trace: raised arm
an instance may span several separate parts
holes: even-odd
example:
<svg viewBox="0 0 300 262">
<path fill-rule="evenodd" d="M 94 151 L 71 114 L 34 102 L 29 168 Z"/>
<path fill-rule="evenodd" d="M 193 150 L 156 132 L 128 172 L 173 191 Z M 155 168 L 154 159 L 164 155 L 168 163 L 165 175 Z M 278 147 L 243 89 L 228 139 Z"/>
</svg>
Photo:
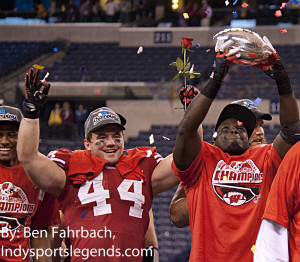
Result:
<svg viewBox="0 0 300 262">
<path fill-rule="evenodd" d="M 280 118 L 281 130 L 279 134 L 274 141 L 274 148 L 281 158 L 283 158 L 287 152 L 296 142 L 300 141 L 300 132 L 299 111 L 296 99 L 293 91 L 291 85 L 289 77 L 287 72 L 283 64 L 276 51 L 266 36 L 263 38 L 267 45 L 271 48 L 273 52 L 266 64 L 258 66 L 271 78 L 275 80 L 277 86 L 280 102 L 280 112 L 279 116 Z"/>
<path fill-rule="evenodd" d="M 231 56 L 227 57 L 228 52 L 221 54 L 221 52 L 231 44 L 230 40 L 222 45 L 218 51 L 214 65 L 214 69 L 205 87 L 201 90 L 200 94 L 195 97 L 186 111 L 184 117 L 179 126 L 174 152 L 174 160 L 177 167 L 181 170 L 187 169 L 200 151 L 202 146 L 202 139 L 197 130 L 202 123 L 207 114 L 209 109 L 219 90 L 232 62 L 230 62 L 236 58 L 231 52 Z"/>
<path fill-rule="evenodd" d="M 46 101 L 50 85 L 45 80 L 41 81 L 37 80 L 39 72 L 38 68 L 34 75 L 32 67 L 26 75 L 26 99 L 23 104 L 24 113 L 24 117 L 20 125 L 18 136 L 17 151 L 19 160 L 22 164 L 27 174 L 33 182 L 33 183 L 44 191 L 52 194 L 56 196 L 60 194 L 66 182 L 64 171 L 49 159 L 38 151 L 39 143 L 39 132 L 40 128 L 39 121 L 39 113 Z"/>
</svg>

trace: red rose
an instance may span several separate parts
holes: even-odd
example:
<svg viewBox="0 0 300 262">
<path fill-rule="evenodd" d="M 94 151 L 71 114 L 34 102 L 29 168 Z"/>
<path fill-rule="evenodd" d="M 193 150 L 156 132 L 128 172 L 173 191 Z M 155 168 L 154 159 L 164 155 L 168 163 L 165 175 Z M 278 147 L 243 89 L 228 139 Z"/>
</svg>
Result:
<svg viewBox="0 0 300 262">
<path fill-rule="evenodd" d="M 188 48 L 192 47 L 192 41 L 195 39 L 190 38 L 186 38 L 182 37 L 182 40 L 181 45 L 186 48 Z"/>
</svg>

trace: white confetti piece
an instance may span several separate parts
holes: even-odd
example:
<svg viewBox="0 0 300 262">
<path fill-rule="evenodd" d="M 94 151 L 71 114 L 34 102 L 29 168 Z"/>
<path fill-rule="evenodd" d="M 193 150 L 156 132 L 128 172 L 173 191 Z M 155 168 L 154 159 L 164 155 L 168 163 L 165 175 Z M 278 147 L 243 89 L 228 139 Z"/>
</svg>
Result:
<svg viewBox="0 0 300 262">
<path fill-rule="evenodd" d="M 154 135 L 152 133 L 149 138 L 149 143 L 152 144 L 154 143 Z"/>
<path fill-rule="evenodd" d="M 162 137 L 166 140 L 170 140 L 170 138 L 163 136 Z"/>
<path fill-rule="evenodd" d="M 139 54 L 143 52 L 143 47 L 141 45 L 138 49 L 137 54 Z"/>
<path fill-rule="evenodd" d="M 226 6 L 229 5 L 229 1 L 227 0 L 225 2 Z"/>
</svg>

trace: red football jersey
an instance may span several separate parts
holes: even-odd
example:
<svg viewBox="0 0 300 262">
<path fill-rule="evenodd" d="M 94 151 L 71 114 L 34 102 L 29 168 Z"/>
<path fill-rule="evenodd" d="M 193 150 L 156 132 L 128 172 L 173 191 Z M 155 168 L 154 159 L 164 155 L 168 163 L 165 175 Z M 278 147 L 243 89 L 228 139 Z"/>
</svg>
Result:
<svg viewBox="0 0 300 262">
<path fill-rule="evenodd" d="M 29 261 L 29 242 L 32 231 L 29 228 L 36 212 L 40 205 L 44 207 L 44 192 L 35 187 L 28 177 L 20 163 L 13 167 L 8 167 L 0 164 L 0 170 L 1 174 L 0 179 L 0 243 L 1 246 L 0 255 L 0 261 Z M 60 223 L 58 209 L 54 210 L 55 204 L 55 199 L 48 194 L 45 199 L 47 202 L 47 206 L 45 206 L 45 212 L 40 214 L 38 220 L 44 221 L 39 225 L 46 226 L 52 225 Z M 32 225 L 37 229 L 42 228 L 38 225 Z"/>
<path fill-rule="evenodd" d="M 268 199 L 266 208 L 264 218 L 274 221 L 287 228 L 289 232 L 289 262 L 295 262 L 300 261 L 300 195 L 299 188 L 300 190 L 300 142 L 299 142 L 293 146 L 285 156 L 279 168 L 275 179 L 274 180 Z"/>
<path fill-rule="evenodd" d="M 253 261 L 253 254 L 250 248 L 254 245 L 258 233 L 271 184 L 281 160 L 272 145 L 264 145 L 252 147 L 247 150 L 241 156 L 231 156 L 218 148 L 203 141 L 202 148 L 198 155 L 188 169 L 184 171 L 178 170 L 174 162 L 172 164 L 172 169 L 182 182 L 185 187 L 189 212 L 192 243 L 191 253 L 189 261 L 222 262 L 234 261 L 245 262 Z"/>
<path fill-rule="evenodd" d="M 113 166 L 105 166 L 98 176 L 79 185 L 75 185 L 68 177 L 65 187 L 58 199 L 62 210 L 65 216 L 65 223 L 67 230 L 67 236 L 70 240 L 70 245 L 71 261 L 81 261 L 86 257 L 89 261 L 138 262 L 142 262 L 141 251 L 144 247 L 144 240 L 149 221 L 149 211 L 151 207 L 153 198 L 151 182 L 152 172 L 162 157 L 155 151 L 139 161 L 139 166 L 142 170 L 145 177 L 144 181 L 125 179 L 121 176 L 118 170 Z M 70 164 L 70 159 L 73 152 L 62 149 L 49 153 L 49 157 L 59 165 L 62 166 L 67 174 Z"/>
</svg>

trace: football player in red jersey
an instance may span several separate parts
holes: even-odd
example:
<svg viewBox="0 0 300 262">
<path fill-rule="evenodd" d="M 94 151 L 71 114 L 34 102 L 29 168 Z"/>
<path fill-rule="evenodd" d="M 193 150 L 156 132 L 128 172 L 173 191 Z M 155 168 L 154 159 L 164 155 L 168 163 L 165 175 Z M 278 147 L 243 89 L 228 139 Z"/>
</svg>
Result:
<svg viewBox="0 0 300 262">
<path fill-rule="evenodd" d="M 186 196 L 183 185 L 179 184 L 177 189 L 171 201 L 170 206 L 170 217 L 173 223 L 176 227 L 181 228 L 189 226 L 189 216 Z M 256 125 L 249 140 L 249 147 L 264 144 L 266 144 L 266 140 L 264 134 L 264 127 L 263 129 L 264 120 L 268 120 L 268 121 L 272 120 L 272 116 L 270 114 L 261 112 L 255 105 L 248 108 L 255 114 L 256 120 Z M 253 101 L 246 99 L 235 101 L 232 103 L 240 103 L 240 104 L 244 103 L 253 105 Z M 186 106 L 190 105 L 189 104 L 196 95 L 193 95 L 190 99 Z M 197 94 L 199 92 L 192 91 L 193 94 Z M 195 87 L 191 87 L 192 90 L 196 89 Z"/>
<path fill-rule="evenodd" d="M 300 225 L 299 221 L 300 215 L 299 201 L 300 197 L 299 191 L 300 183 L 299 177 L 300 150 L 300 141 L 289 150 L 289 151 L 284 158 L 280 166 L 273 182 L 267 202 L 266 207 L 254 250 L 254 262 L 271 262 L 275 261 L 288 262 L 295 262 L 300 261 Z"/>
<path fill-rule="evenodd" d="M 0 258 L 1 261 L 29 261 L 30 256 L 37 252 L 37 248 L 50 249 L 49 237 L 46 231 L 48 226 L 59 224 L 58 204 L 55 198 L 49 194 L 45 194 L 33 184 L 26 174 L 20 162 L 18 161 L 16 148 L 18 139 L 18 131 L 22 116 L 21 111 L 17 108 L 4 105 L 0 107 L 0 203 L 0 245 L 1 243 Z M 48 256 L 44 255 L 39 261 L 51 261 L 51 253 L 47 252 Z M 29 247 L 30 236 L 31 238 L 31 251 Z M 37 229 L 43 229 L 44 231 L 37 231 Z"/>
<path fill-rule="evenodd" d="M 276 81 L 280 102 L 280 113 L 281 131 L 272 144 L 249 147 L 249 139 L 255 127 L 256 117 L 246 104 L 229 104 L 222 111 L 217 121 L 215 129 L 216 133 L 214 145 L 204 142 L 196 131 L 205 118 L 221 86 L 232 60 L 237 58 L 236 54 L 227 57 L 228 52 L 222 53 L 222 44 L 216 56 L 213 73 L 199 95 L 194 98 L 186 111 L 183 119 L 180 123 L 173 154 L 172 170 L 180 179 L 185 189 L 189 212 L 192 243 L 190 261 L 222 262 L 233 261 L 248 262 L 253 261 L 253 254 L 251 248 L 255 242 L 271 185 L 281 160 L 294 143 L 299 141 L 300 126 L 297 102 L 290 84 L 288 75 L 275 50 L 265 64 L 259 65 L 267 75 Z"/>
<path fill-rule="evenodd" d="M 157 153 L 155 148 L 141 147 L 128 150 L 124 150 L 124 139 L 123 132 L 126 121 L 124 117 L 108 108 L 98 108 L 90 113 L 85 123 L 85 136 L 84 143 L 86 150 L 77 150 L 73 152 L 66 149 L 61 149 L 51 152 L 47 158 L 38 152 L 39 136 L 39 113 L 46 100 L 50 85 L 45 80 L 37 81 L 39 70 L 34 73 L 32 68 L 26 76 L 26 99 L 23 106 L 24 112 L 24 118 L 20 126 L 18 149 L 18 156 L 29 176 L 40 188 L 56 196 L 59 200 L 61 209 L 64 214 L 67 236 L 70 241 L 70 247 L 71 261 L 81 261 L 86 258 L 90 261 L 115 261 L 141 262 L 143 258 L 140 251 L 144 248 L 145 234 L 148 228 L 149 216 L 153 195 L 171 188 L 178 184 L 178 180 L 174 175 L 170 167 L 172 160 L 171 156 L 164 159 Z"/>
</svg>

